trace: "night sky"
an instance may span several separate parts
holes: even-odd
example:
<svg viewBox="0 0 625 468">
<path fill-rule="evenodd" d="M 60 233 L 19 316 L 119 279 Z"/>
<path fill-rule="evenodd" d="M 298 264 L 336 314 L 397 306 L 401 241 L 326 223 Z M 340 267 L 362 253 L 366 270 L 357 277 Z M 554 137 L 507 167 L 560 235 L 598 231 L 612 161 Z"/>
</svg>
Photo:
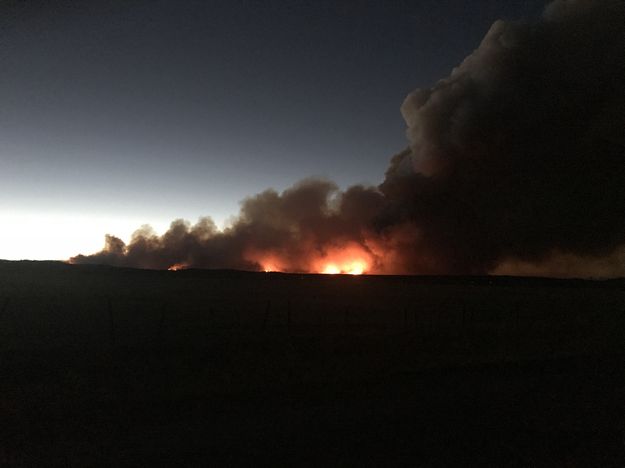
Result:
<svg viewBox="0 0 625 468">
<path fill-rule="evenodd" d="M 398 109 L 407 94 L 415 88 L 432 86 L 476 48 L 495 19 L 533 19 L 540 14 L 544 1 L 367 1 L 353 2 L 319 1 L 230 1 L 3 2 L 0 8 L 0 63 L 0 225 L 0 258 L 65 259 L 77 253 L 101 249 L 105 232 L 125 238 L 145 222 L 162 232 L 174 218 L 195 219 L 208 214 L 220 225 L 237 212 L 239 201 L 270 186 L 280 190 L 307 176 L 323 176 L 343 187 L 356 183 L 380 184 L 391 156 L 406 147 L 405 124 Z"/>
</svg>

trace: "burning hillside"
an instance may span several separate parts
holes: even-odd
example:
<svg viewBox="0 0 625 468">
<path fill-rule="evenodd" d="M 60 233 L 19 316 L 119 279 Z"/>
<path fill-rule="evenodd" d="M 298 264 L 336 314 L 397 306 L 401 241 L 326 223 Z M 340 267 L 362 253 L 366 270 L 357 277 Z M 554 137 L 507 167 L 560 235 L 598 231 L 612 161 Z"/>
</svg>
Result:
<svg viewBox="0 0 625 468">
<path fill-rule="evenodd" d="M 555 275 L 610 276 L 625 275 L 625 132 L 625 58 L 625 4 L 618 0 L 557 0 L 548 6 L 536 24 L 496 21 L 477 49 L 432 89 L 418 89 L 408 96 L 402 106 L 410 147 L 393 158 L 384 181 L 377 187 L 354 186 L 342 191 L 330 181 L 305 179 L 281 193 L 271 189 L 244 200 L 237 220 L 220 232 L 209 217 L 192 224 L 181 220 L 174 221 L 168 231 L 160 236 L 145 227 L 136 232 L 128 244 L 108 234 L 104 250 L 92 255 L 78 255 L 70 260 L 75 263 L 96 263 L 164 269 L 181 264 L 191 267 L 245 269 L 263 271 L 394 274 L 401 273 L 448 274 L 514 273 L 516 267 Z M 563 258 L 570 267 L 562 272 Z"/>
</svg>

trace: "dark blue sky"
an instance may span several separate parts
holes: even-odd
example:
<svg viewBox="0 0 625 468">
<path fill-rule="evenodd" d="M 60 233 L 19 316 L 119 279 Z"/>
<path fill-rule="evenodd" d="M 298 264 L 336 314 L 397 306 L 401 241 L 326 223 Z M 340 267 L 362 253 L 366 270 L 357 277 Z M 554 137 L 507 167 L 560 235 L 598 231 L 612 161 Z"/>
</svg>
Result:
<svg viewBox="0 0 625 468">
<path fill-rule="evenodd" d="M 218 223 L 237 212 L 239 199 L 268 187 L 281 189 L 306 176 L 330 177 L 340 185 L 381 182 L 390 157 L 405 147 L 404 124 L 398 109 L 407 93 L 418 87 L 427 87 L 444 76 L 476 47 L 495 19 L 536 18 L 545 1 L 315 1 L 231 1 L 7 2 L 0 6 L 0 103 L 0 216 L 4 229 L 0 258 L 63 257 L 66 250 L 49 250 L 67 232 L 83 232 L 82 236 L 96 236 L 83 246 L 65 238 L 65 249 L 99 248 L 106 231 L 125 236 L 140 224 L 150 223 L 161 229 L 174 217 L 213 216 Z M 16 242 L 28 235 L 39 238 L 42 248 L 31 253 Z M 40 232 L 58 233 L 46 239 Z"/>
</svg>

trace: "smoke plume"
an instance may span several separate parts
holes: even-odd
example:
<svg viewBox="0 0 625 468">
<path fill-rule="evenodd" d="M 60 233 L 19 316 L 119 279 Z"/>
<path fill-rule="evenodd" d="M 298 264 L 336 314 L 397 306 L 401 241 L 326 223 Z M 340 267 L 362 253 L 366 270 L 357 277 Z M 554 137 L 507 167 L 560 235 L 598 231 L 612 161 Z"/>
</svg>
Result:
<svg viewBox="0 0 625 468">
<path fill-rule="evenodd" d="M 400 109 L 407 124 L 408 149 L 394 156 L 380 187 L 355 186 L 341 192 L 332 182 L 306 179 L 281 193 L 269 190 L 243 201 L 237 221 L 221 232 L 208 217 L 193 225 L 178 219 L 163 236 L 156 236 L 147 226 L 137 231 L 128 245 L 110 235 L 102 252 L 70 259 L 76 263 L 99 263 L 150 268 L 167 268 L 172 266 L 318 272 L 424 273 L 433 274 L 532 273 L 585 276 L 600 272 L 601 276 L 625 275 L 623 252 L 625 242 L 625 2 L 619 0 L 557 0 L 548 5 L 537 23 L 496 21 L 478 48 L 445 78 L 429 89 L 417 89 L 407 97 Z"/>
</svg>

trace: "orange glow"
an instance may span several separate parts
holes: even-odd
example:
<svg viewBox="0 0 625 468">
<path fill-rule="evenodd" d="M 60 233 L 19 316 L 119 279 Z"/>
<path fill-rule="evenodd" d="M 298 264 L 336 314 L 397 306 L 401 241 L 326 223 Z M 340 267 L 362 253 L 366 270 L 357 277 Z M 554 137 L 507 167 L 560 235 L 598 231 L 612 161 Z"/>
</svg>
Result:
<svg viewBox="0 0 625 468">
<path fill-rule="evenodd" d="M 311 264 L 311 269 L 316 272 L 326 274 L 344 274 L 359 275 L 365 273 L 371 269 L 374 263 L 372 254 L 361 245 L 354 243 L 349 243 L 339 247 L 333 247 L 327 248 L 324 256 Z"/>
<path fill-rule="evenodd" d="M 366 270 L 366 263 L 361 260 L 354 260 L 346 263 L 342 263 L 339 267 L 335 264 L 327 264 L 324 268 L 320 273 L 325 274 L 344 274 L 359 275 L 363 274 Z"/>
<path fill-rule="evenodd" d="M 280 258 L 277 254 L 267 253 L 260 253 L 255 256 L 250 256 L 253 260 L 257 261 L 260 266 L 260 269 L 265 272 L 280 272 L 288 270 L 284 265 Z"/>
<path fill-rule="evenodd" d="M 187 265 L 182 263 L 178 263 L 174 264 L 169 267 L 168 268 L 169 271 L 177 271 L 182 270 L 187 268 Z"/>
<path fill-rule="evenodd" d="M 321 273 L 326 274 L 339 274 L 342 272 L 341 271 L 337 266 L 333 264 L 328 264 Z"/>
<path fill-rule="evenodd" d="M 363 261 L 359 261 L 357 260 L 351 263 L 345 270 L 346 273 L 354 275 L 359 275 L 364 273 L 365 271 L 366 265 Z"/>
<path fill-rule="evenodd" d="M 266 272 L 301 272 L 325 274 L 342 274 L 359 275 L 367 273 L 375 268 L 375 256 L 365 246 L 355 242 L 340 243 L 320 248 L 312 245 L 308 250 L 305 244 L 301 245 L 301 250 L 296 253 L 275 251 L 265 251 L 258 249 L 251 249 L 246 252 L 246 259 L 255 262 L 258 266 L 258 270 Z"/>
</svg>

